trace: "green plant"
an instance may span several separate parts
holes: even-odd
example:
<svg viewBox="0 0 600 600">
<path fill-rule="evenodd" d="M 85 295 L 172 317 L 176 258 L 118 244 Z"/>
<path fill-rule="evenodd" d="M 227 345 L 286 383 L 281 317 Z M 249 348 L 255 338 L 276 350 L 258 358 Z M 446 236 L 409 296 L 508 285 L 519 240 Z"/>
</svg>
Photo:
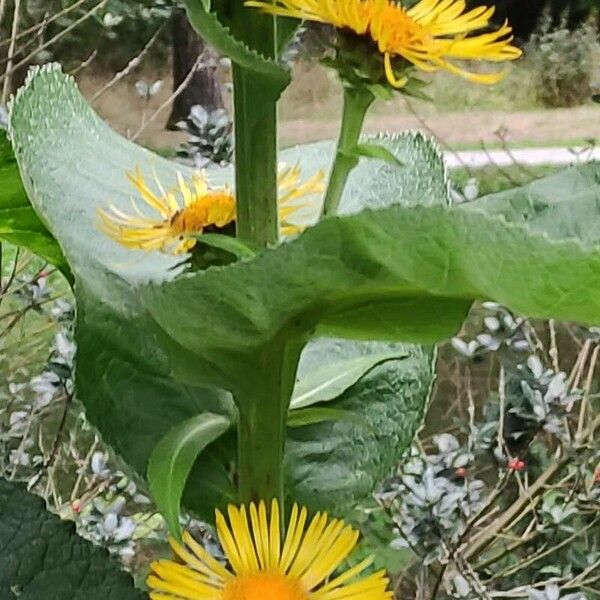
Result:
<svg viewBox="0 0 600 600">
<path fill-rule="evenodd" d="M 74 385 L 90 419 L 110 445 L 147 480 L 174 538 L 192 547 L 192 539 L 181 531 L 180 504 L 210 519 L 216 506 L 266 500 L 273 533 L 291 498 L 353 518 L 353 505 L 368 498 L 405 450 L 421 423 L 433 377 L 434 343 L 455 334 L 474 300 L 492 298 L 526 314 L 596 323 L 600 315 L 596 220 L 597 164 L 567 171 L 541 183 L 534 204 L 522 189 L 514 197 L 498 196 L 453 206 L 443 162 L 433 143 L 418 134 L 385 134 L 360 138 L 363 117 L 375 96 L 387 98 L 398 88 L 416 95 L 422 86 L 416 67 L 459 69 L 451 60 L 458 50 L 446 40 L 432 39 L 425 65 L 400 46 L 373 51 L 373 39 L 358 32 L 355 46 L 343 30 L 331 64 L 344 82 L 346 101 L 339 142 L 305 146 L 277 152 L 277 103 L 291 76 L 278 58 L 298 22 L 268 15 L 234 2 L 186 2 L 193 27 L 233 61 L 236 142 L 234 168 L 207 168 L 210 188 L 194 172 L 152 154 L 115 134 L 95 115 L 71 81 L 55 65 L 34 70 L 11 103 L 9 131 L 22 178 L 33 206 L 61 246 L 75 279 L 77 365 Z M 304 176 L 291 195 L 297 199 L 321 169 L 331 169 L 328 192 L 311 198 L 284 220 L 304 232 L 286 240 L 279 222 L 278 161 L 300 167 Z M 500 60 L 517 57 L 505 27 L 473 39 L 478 56 Z M 186 253 L 141 252 L 138 260 L 124 242 L 148 250 L 146 240 L 176 234 Z M 97 228 L 98 214 L 110 201 L 116 206 L 116 222 L 127 235 L 107 237 Z M 146 204 L 162 214 L 163 222 L 149 228 L 140 204 L 133 201 L 134 218 L 123 212 L 133 206 L 126 171 Z M 167 591 L 169 574 L 191 568 L 156 564 L 151 587 Z M 474 11 L 450 26 L 469 32 L 474 22 L 487 24 L 489 12 Z M 252 551 L 251 575 L 269 579 L 272 574 Z M 221 518 L 217 524 L 227 557 L 237 562 Z M 412 15 L 391 4 L 392 25 L 401 26 Z M 231 217 L 202 219 L 206 208 L 235 214 L 235 236 Z M 229 512 L 233 529 L 248 529 L 239 508 Z M 336 520 L 325 530 L 339 532 L 321 543 L 335 545 L 343 526 Z M 460 2 L 441 17 L 443 26 L 464 8 Z M 458 34 L 455 41 L 464 53 L 474 44 Z M 458 72 L 488 83 L 499 76 Z M 278 561 L 279 540 L 275 532 L 269 542 Z M 275 572 L 277 582 L 288 585 L 287 570 Z M 353 582 L 332 592 L 352 596 Z M 221 568 L 199 551 L 211 573 Z M 324 571 L 311 588 L 323 585 L 332 568 Z"/>
<path fill-rule="evenodd" d="M 66 65 L 78 65 L 96 51 L 98 64 L 104 68 L 122 69 L 144 46 L 157 30 L 167 22 L 172 10 L 172 3 L 168 0 L 142 0 L 138 2 L 129 2 L 121 0 L 109 0 L 92 13 L 91 18 L 85 18 L 86 14 L 93 8 L 93 4 L 76 2 L 72 0 L 32 0 L 28 5 L 24 17 L 26 27 L 38 27 L 39 35 L 43 43 L 56 37 L 56 41 L 47 48 L 37 62 L 46 62 L 50 60 L 59 60 Z M 163 35 L 154 49 L 152 55 L 156 62 L 168 56 L 167 36 Z M 47 15 L 52 15 L 54 19 L 46 26 L 40 27 Z"/>
<path fill-rule="evenodd" d="M 533 85 L 537 99 L 543 106 L 554 107 L 569 107 L 588 102 L 592 94 L 592 85 L 598 74 L 596 69 L 600 52 L 600 39 L 596 24 L 590 21 L 581 25 L 575 29 L 569 29 L 564 16 L 557 28 L 553 27 L 551 18 L 546 16 L 541 25 L 539 31 L 532 36 L 527 49 L 527 62 L 533 77 Z"/>
</svg>

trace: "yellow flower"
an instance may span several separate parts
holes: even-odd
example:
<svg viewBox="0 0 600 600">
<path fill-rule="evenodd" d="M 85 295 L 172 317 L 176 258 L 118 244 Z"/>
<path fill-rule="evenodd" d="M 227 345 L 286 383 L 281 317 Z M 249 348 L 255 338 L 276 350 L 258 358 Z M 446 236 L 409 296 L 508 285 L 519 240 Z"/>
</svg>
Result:
<svg viewBox="0 0 600 600">
<path fill-rule="evenodd" d="M 330 520 L 326 513 L 317 513 L 307 525 L 307 508 L 293 507 L 285 536 L 281 535 L 278 503 L 274 500 L 268 517 L 265 503 L 250 504 L 249 509 L 230 506 L 228 510 L 229 522 L 216 510 L 216 523 L 218 536 L 231 569 L 224 566 L 214 558 L 186 532 L 183 537 L 185 546 L 171 539 L 170 544 L 179 562 L 163 559 L 151 564 L 151 572 L 147 580 L 151 600 L 385 600 L 393 597 L 392 592 L 386 591 L 388 582 L 383 571 L 362 578 L 356 579 L 371 563 L 370 558 L 345 571 L 331 577 L 355 547 L 359 533 L 340 520 Z"/>
<path fill-rule="evenodd" d="M 196 243 L 196 237 L 209 227 L 222 228 L 235 220 L 236 214 L 235 197 L 228 187 L 213 190 L 209 189 L 207 181 L 202 173 L 194 173 L 189 183 L 178 173 L 178 187 L 166 192 L 155 175 L 156 191 L 151 190 L 139 168 L 126 174 L 146 205 L 158 215 L 150 217 L 141 210 L 135 200 L 131 198 L 133 214 L 128 214 L 111 204 L 107 210 L 98 209 L 98 227 L 105 234 L 127 248 L 150 251 L 157 250 L 172 254 L 187 253 Z M 288 218 L 303 206 L 297 199 L 324 191 L 324 175 L 321 171 L 300 185 L 300 168 L 280 166 L 279 175 L 279 212 L 282 235 L 288 235 L 298 232 L 301 228 L 289 222 Z"/>
<path fill-rule="evenodd" d="M 324 23 L 368 38 L 373 41 L 384 58 L 386 76 L 390 84 L 400 89 L 408 82 L 406 78 L 399 78 L 395 75 L 392 60 L 397 57 L 401 57 L 424 71 L 446 70 L 475 82 L 489 84 L 496 83 L 504 73 L 472 73 L 457 66 L 451 59 L 484 60 L 498 62 L 516 59 L 521 55 L 521 51 L 510 44 L 512 40 L 511 29 L 506 23 L 497 30 L 470 36 L 475 31 L 488 27 L 494 8 L 481 6 L 467 11 L 465 0 L 421 0 L 409 9 L 394 0 L 248 0 L 246 6 L 261 8 L 268 13 Z"/>
</svg>

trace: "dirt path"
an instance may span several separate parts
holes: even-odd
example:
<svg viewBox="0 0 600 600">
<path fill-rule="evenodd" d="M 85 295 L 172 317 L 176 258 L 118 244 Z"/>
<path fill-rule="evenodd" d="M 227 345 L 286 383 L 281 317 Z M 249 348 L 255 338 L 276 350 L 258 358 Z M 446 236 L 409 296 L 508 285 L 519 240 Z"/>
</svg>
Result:
<svg viewBox="0 0 600 600">
<path fill-rule="evenodd" d="M 511 112 L 489 111 L 474 111 L 457 113 L 433 114 L 420 119 L 411 114 L 370 116 L 365 129 L 370 132 L 385 131 L 395 132 L 410 129 L 427 129 L 444 145 L 461 147 L 499 144 L 499 139 L 495 132 L 502 130 L 506 132 L 508 144 L 512 146 L 533 145 L 566 145 L 573 142 L 580 143 L 586 139 L 600 139 L 600 106 L 583 106 L 578 108 Z M 282 123 L 281 130 L 282 142 L 287 145 L 335 137 L 337 132 L 338 122 L 310 120 L 304 119 Z"/>
<path fill-rule="evenodd" d="M 593 161 L 600 161 L 600 147 L 576 147 L 572 148 L 556 147 L 549 147 L 545 148 L 532 148 L 505 150 L 492 150 L 486 151 L 478 150 L 453 152 L 445 151 L 444 159 L 448 168 L 458 168 L 462 167 L 479 168 L 491 165 L 501 167 L 510 166 L 516 164 L 531 166 L 554 165 L 565 165 Z"/>
</svg>

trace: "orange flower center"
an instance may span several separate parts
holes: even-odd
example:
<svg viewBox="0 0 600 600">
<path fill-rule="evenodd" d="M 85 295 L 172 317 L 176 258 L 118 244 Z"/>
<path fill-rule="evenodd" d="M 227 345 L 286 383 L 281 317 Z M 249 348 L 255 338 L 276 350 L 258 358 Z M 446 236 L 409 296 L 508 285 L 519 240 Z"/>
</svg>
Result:
<svg viewBox="0 0 600 600">
<path fill-rule="evenodd" d="M 232 195 L 227 192 L 216 191 L 208 193 L 194 201 L 186 207 L 176 212 L 171 219 L 170 225 L 173 231 L 180 234 L 187 234 L 200 233 L 206 227 L 212 225 L 219 227 L 223 227 L 235 219 L 235 201 Z"/>
<path fill-rule="evenodd" d="M 220 600 L 309 600 L 309 596 L 302 588 L 299 581 L 287 577 L 281 574 L 258 573 L 256 574 L 236 577 L 227 583 L 221 595 Z"/>
</svg>

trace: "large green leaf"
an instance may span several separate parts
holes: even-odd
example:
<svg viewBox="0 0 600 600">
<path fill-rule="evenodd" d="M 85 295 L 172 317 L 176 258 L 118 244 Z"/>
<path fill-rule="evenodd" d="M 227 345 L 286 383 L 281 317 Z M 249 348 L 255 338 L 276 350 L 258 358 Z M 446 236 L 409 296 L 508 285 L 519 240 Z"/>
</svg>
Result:
<svg viewBox="0 0 600 600">
<path fill-rule="evenodd" d="M 71 278 L 69 269 L 66 263 L 60 247 L 33 210 L 21 182 L 17 164 L 14 158 L 11 145 L 4 132 L 0 130 L 0 240 L 6 241 L 18 246 L 24 246 L 61 270 L 67 278 Z"/>
<path fill-rule="evenodd" d="M 77 304 L 76 341 L 78 345 L 76 379 L 77 392 L 85 405 L 87 415 L 104 435 L 106 440 L 140 473 L 145 475 L 149 458 L 157 442 L 178 424 L 205 412 L 221 414 L 230 419 L 235 419 L 235 408 L 228 393 L 203 386 L 182 384 L 172 377 L 170 358 L 160 344 L 157 328 L 141 307 L 131 286 L 117 275 L 98 268 L 76 272 L 77 282 L 75 289 Z M 202 496 L 196 495 L 193 506 L 205 517 L 211 517 L 215 505 L 222 505 L 235 499 L 235 492 L 225 463 L 207 457 L 200 461 L 194 481 L 202 488 Z"/>
<path fill-rule="evenodd" d="M 0 598 L 5 600 L 142 600 L 147 595 L 134 589 L 132 579 L 107 552 L 78 536 L 73 523 L 62 522 L 58 517 L 48 512 L 42 499 L 27 492 L 23 484 L 0 480 Z"/>
<path fill-rule="evenodd" d="M 152 285 L 142 291 L 143 302 L 157 322 L 170 337 L 193 354 L 196 372 L 220 385 L 243 386 L 247 380 L 260 377 L 253 365 L 254 352 L 276 336 L 289 338 L 310 334 L 368 339 L 399 340 L 427 343 L 453 336 L 461 324 L 470 301 L 492 299 L 533 317 L 549 317 L 593 323 L 600 323 L 600 250 L 574 239 L 558 240 L 475 210 L 452 210 L 442 207 L 392 207 L 323 221 L 294 241 L 247 261 L 184 276 L 161 285 Z M 219 373 L 211 366 L 219 363 Z M 193 319 L 200 312 L 204 319 Z"/>
</svg>

